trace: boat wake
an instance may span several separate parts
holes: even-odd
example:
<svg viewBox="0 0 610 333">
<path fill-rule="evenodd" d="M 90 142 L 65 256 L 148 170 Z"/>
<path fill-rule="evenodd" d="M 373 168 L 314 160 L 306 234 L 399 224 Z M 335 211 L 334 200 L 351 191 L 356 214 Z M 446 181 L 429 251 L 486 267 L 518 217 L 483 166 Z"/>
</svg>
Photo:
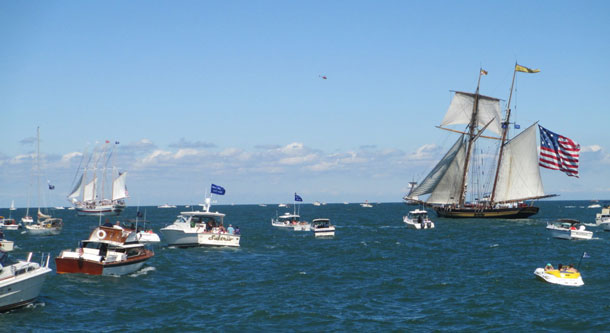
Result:
<svg viewBox="0 0 610 333">
<path fill-rule="evenodd" d="M 157 270 L 155 269 L 157 268 L 150 266 L 142 269 L 129 275 L 131 277 L 137 277 L 139 276 L 148 274 L 148 273 Z"/>
</svg>

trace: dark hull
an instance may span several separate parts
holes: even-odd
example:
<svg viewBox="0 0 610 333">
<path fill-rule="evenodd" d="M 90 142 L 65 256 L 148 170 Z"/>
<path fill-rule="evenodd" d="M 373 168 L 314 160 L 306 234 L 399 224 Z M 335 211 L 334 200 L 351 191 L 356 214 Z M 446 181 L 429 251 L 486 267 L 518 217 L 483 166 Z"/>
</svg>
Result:
<svg viewBox="0 0 610 333">
<path fill-rule="evenodd" d="M 508 208 L 470 208 L 466 207 L 462 208 L 435 207 L 433 208 L 439 217 L 452 218 L 488 218 L 511 219 L 516 219 L 527 218 L 538 213 L 539 208 L 534 206 L 524 206 L 526 207 Z"/>
</svg>

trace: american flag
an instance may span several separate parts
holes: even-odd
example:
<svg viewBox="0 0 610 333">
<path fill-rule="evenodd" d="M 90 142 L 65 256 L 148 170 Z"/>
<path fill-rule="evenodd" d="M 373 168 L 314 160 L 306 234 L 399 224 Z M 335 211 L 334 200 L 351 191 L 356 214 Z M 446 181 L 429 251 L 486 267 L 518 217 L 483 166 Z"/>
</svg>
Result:
<svg viewBox="0 0 610 333">
<path fill-rule="evenodd" d="M 580 145 L 574 141 L 568 138 L 548 130 L 539 125 L 540 135 L 540 152 L 539 165 L 546 168 L 563 171 L 565 173 L 569 176 L 578 177 L 578 169 Z"/>
</svg>

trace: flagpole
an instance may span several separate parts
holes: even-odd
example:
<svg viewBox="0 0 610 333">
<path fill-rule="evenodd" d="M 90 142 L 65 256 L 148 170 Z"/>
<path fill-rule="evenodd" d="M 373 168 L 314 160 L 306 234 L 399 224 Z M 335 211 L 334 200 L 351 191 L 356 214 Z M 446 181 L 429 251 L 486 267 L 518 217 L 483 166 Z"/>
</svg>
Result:
<svg viewBox="0 0 610 333">
<path fill-rule="evenodd" d="M 579 261 L 576 269 L 579 270 L 579 267 L 582 261 L 582 260 L 586 254 L 586 252 L 583 252 L 583 255 L 581 257 Z"/>
</svg>

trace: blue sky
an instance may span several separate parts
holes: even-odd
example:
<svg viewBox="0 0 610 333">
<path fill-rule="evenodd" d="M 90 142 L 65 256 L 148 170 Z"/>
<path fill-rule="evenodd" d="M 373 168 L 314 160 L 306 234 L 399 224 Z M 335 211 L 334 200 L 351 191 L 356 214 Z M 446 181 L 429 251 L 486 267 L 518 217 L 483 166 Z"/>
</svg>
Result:
<svg viewBox="0 0 610 333">
<path fill-rule="evenodd" d="M 610 89 L 610 4 L 604 1 L 575 2 L 569 1 L 509 2 L 487 1 L 177 1 L 34 1 L 0 3 L 0 105 L 3 127 L 0 136 L 0 206 L 8 206 L 11 200 L 25 207 L 36 127 L 40 125 L 46 177 L 57 185 L 47 200 L 52 205 L 64 205 L 83 149 L 105 140 L 120 141 L 116 164 L 128 173 L 130 204 L 198 203 L 211 182 L 225 186 L 227 193 L 219 202 L 250 203 L 291 201 L 293 191 L 302 195 L 305 201 L 399 201 L 411 179 L 422 179 L 454 138 L 433 127 L 439 124 L 450 102 L 450 90 L 474 91 L 480 66 L 490 72 L 481 82 L 481 93 L 508 100 L 514 62 L 542 70 L 539 74 L 518 74 L 513 118 L 526 126 L 537 120 L 545 127 L 578 141 L 582 147 L 580 179 L 570 178 L 556 171 L 542 170 L 546 192 L 560 194 L 559 199 L 610 199 L 610 137 L 607 93 Z"/>
</svg>

